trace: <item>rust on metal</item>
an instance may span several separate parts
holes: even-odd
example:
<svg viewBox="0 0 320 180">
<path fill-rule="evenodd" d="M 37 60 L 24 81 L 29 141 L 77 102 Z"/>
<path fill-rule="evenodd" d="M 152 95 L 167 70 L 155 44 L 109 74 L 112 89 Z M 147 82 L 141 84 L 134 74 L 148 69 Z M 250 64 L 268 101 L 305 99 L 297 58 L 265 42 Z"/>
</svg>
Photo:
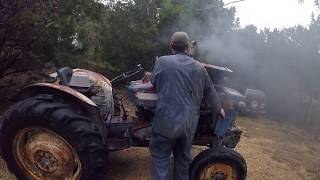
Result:
<svg viewBox="0 0 320 180">
<path fill-rule="evenodd" d="M 89 78 L 91 77 L 95 77 L 93 78 L 104 82 L 110 85 L 111 87 L 111 83 L 110 80 L 103 76 L 103 75 L 96 73 L 95 72 L 83 69 L 73 69 L 73 72 L 82 72 L 86 73 L 89 77 Z"/>
<path fill-rule="evenodd" d="M 89 98 L 99 107 L 101 119 L 106 119 L 109 115 L 113 114 L 114 110 L 114 106 L 111 81 L 105 77 L 97 73 L 88 70 L 82 69 L 73 69 L 73 73 L 84 73 L 88 75 L 91 86 L 93 86 L 94 90 L 97 93 L 93 96 Z"/>
<path fill-rule="evenodd" d="M 81 163 L 79 158 L 77 154 L 72 147 L 64 138 L 60 136 L 56 133 L 50 130 L 40 127 L 32 127 L 28 128 L 25 128 L 19 131 L 15 137 L 13 145 L 13 151 L 14 157 L 19 166 L 24 174 L 29 178 L 27 179 L 42 180 L 61 179 L 68 180 L 76 180 L 80 179 L 81 173 Z"/>
<path fill-rule="evenodd" d="M 237 180 L 238 178 L 237 171 L 234 170 L 233 167 L 227 164 L 220 163 L 216 163 L 214 164 L 210 164 L 205 168 L 203 170 L 200 175 L 200 180 L 207 180 L 218 179 L 233 180 Z"/>
<path fill-rule="evenodd" d="M 44 87 L 51 88 L 62 91 L 71 95 L 72 95 L 82 101 L 90 105 L 95 106 L 97 105 L 91 100 L 87 97 L 79 92 L 67 86 L 62 85 L 57 83 L 38 83 L 26 87 L 25 89 L 31 88 L 34 87 Z"/>
</svg>

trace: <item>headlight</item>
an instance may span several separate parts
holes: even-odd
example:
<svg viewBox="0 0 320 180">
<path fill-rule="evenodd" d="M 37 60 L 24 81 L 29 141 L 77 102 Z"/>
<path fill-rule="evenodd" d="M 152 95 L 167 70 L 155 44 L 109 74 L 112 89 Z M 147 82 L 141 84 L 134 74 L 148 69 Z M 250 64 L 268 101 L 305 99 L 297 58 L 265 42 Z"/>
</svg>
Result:
<svg viewBox="0 0 320 180">
<path fill-rule="evenodd" d="M 258 107 L 258 102 L 256 101 L 252 101 L 251 104 L 251 108 L 253 109 L 257 109 Z"/>
<path fill-rule="evenodd" d="M 238 108 L 241 110 L 246 108 L 246 103 L 243 101 L 239 101 L 238 104 Z"/>
</svg>

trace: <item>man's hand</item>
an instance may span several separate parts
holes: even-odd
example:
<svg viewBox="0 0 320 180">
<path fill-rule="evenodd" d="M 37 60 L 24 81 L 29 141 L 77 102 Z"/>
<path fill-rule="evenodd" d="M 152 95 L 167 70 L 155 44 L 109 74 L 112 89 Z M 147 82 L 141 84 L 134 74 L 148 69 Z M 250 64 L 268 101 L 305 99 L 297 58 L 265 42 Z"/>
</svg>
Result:
<svg viewBox="0 0 320 180">
<path fill-rule="evenodd" d="M 225 115 L 226 117 L 224 109 L 222 107 L 219 114 L 219 116 L 224 119 L 225 119 Z"/>
</svg>

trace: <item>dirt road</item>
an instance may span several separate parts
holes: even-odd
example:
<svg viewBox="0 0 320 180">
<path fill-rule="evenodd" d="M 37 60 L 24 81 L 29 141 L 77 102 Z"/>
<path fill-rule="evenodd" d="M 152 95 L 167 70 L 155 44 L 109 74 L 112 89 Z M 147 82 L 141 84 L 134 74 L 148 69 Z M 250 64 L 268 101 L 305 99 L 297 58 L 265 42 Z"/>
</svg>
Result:
<svg viewBox="0 0 320 180">
<path fill-rule="evenodd" d="M 312 180 L 320 180 L 320 140 L 313 136 L 303 131 L 287 125 L 274 122 L 264 119 L 260 119 L 240 118 L 238 124 L 243 128 L 244 132 L 240 143 L 236 149 L 246 158 L 248 169 L 248 180 L 301 180 L 305 179 Z M 133 148 L 119 152 L 110 153 L 109 162 L 110 165 L 106 176 L 108 180 L 141 180 L 148 179 L 150 164 L 150 160 L 149 153 L 147 148 Z M 0 179 L 8 180 L 15 179 L 12 175 L 7 172 L 2 159 L 0 159 Z M 204 147 L 194 147 L 194 154 L 200 152 Z"/>
</svg>

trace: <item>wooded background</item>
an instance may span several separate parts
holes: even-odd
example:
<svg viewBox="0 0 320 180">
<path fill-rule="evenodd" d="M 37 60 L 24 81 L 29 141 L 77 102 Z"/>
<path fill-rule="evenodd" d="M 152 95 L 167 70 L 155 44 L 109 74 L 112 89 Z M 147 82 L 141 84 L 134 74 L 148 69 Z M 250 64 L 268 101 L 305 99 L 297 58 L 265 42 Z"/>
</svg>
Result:
<svg viewBox="0 0 320 180">
<path fill-rule="evenodd" d="M 226 6 L 221 0 L 103 0 L 0 0 L 0 92 L 4 99 L 9 97 L 8 93 L 16 91 L 16 87 L 21 87 L 39 79 L 50 70 L 65 66 L 90 69 L 103 74 L 111 79 L 116 74 L 130 69 L 141 63 L 148 70 L 152 69 L 156 57 L 170 53 L 169 44 L 171 34 L 176 31 L 184 31 L 188 32 L 192 40 L 196 40 L 200 46 L 197 58 L 210 63 L 229 67 L 234 70 L 230 86 L 242 91 L 247 88 L 257 88 L 265 91 L 267 99 L 267 111 L 271 117 L 292 122 L 315 131 L 319 130 L 320 122 L 320 30 L 320 17 L 310 14 L 310 23 L 308 27 L 299 26 L 282 29 L 269 29 L 259 30 L 253 25 L 249 25 L 243 28 L 240 27 L 239 19 L 235 17 L 236 9 L 230 5 Z"/>
</svg>

